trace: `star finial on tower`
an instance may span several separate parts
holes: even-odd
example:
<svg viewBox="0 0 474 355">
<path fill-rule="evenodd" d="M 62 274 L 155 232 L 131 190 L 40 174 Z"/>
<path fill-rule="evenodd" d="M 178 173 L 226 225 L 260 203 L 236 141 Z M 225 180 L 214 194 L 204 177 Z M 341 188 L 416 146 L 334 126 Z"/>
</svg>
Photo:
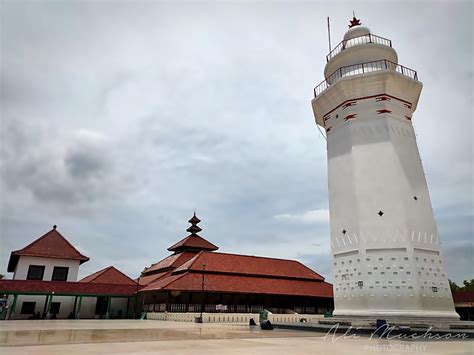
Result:
<svg viewBox="0 0 474 355">
<path fill-rule="evenodd" d="M 358 25 L 361 25 L 361 21 L 355 17 L 355 11 L 353 11 L 353 19 L 349 21 L 351 22 L 350 23 L 349 28 L 351 28 Z"/>
</svg>

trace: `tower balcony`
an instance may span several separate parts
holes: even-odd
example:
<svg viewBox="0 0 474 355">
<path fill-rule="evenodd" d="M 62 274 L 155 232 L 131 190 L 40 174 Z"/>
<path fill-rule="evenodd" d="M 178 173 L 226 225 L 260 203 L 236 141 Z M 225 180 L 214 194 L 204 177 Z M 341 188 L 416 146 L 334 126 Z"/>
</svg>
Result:
<svg viewBox="0 0 474 355">
<path fill-rule="evenodd" d="M 335 83 L 338 80 L 344 77 L 367 74 L 368 73 L 385 70 L 397 72 L 418 82 L 417 72 L 414 70 L 393 62 L 386 59 L 379 60 L 362 63 L 340 67 L 331 74 L 317 86 L 314 89 L 314 97 L 318 96 L 326 90 L 330 85 Z"/>
<path fill-rule="evenodd" d="M 392 47 L 392 41 L 383 37 L 369 33 L 363 35 L 351 38 L 345 39 L 342 41 L 334 48 L 331 51 L 326 57 L 327 63 L 335 56 L 344 50 L 353 46 L 371 43 L 384 45 Z"/>
</svg>

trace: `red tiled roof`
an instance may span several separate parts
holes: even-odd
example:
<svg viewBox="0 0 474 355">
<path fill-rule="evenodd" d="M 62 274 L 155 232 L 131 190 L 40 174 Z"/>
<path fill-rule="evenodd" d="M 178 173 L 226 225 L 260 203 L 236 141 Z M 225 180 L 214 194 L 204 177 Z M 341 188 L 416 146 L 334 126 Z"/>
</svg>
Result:
<svg viewBox="0 0 474 355">
<path fill-rule="evenodd" d="M 32 256 L 52 258 L 75 260 L 79 260 L 81 264 L 89 260 L 89 257 L 83 255 L 58 232 L 55 227 L 54 228 L 22 249 L 11 252 L 8 268 L 8 272 L 13 272 L 20 256 Z"/>
<path fill-rule="evenodd" d="M 153 264 L 142 272 L 143 275 L 147 275 L 153 272 L 158 272 L 161 270 L 165 270 L 178 267 L 196 255 L 196 252 L 183 252 L 181 253 L 173 254 L 160 261 L 157 263 Z"/>
<path fill-rule="evenodd" d="M 150 283 L 146 286 L 140 289 L 140 291 L 145 290 L 145 291 L 154 290 L 162 290 L 160 289 L 167 290 L 166 286 L 167 286 L 174 281 L 180 278 L 185 276 L 186 274 L 173 275 L 169 274 L 169 276 L 165 277 L 163 277 L 154 282 Z"/>
<path fill-rule="evenodd" d="M 454 291 L 456 292 L 452 292 L 454 302 L 474 302 L 474 291 Z"/>
<path fill-rule="evenodd" d="M 323 277 L 309 268 L 299 262 L 294 260 L 278 259 L 262 257 L 233 254 L 210 252 L 203 251 L 176 269 L 173 273 L 188 271 L 193 271 L 202 272 L 204 264 L 205 266 L 205 272 L 252 275 L 257 276 L 267 276 L 284 278 L 307 279 L 324 281 Z"/>
<path fill-rule="evenodd" d="M 188 248 L 204 250 L 208 250 L 211 251 L 219 248 L 205 239 L 195 234 L 191 234 L 170 247 L 166 250 L 175 251 L 184 250 Z"/>
<path fill-rule="evenodd" d="M 333 292 L 332 285 L 323 281 L 311 280 L 284 279 L 264 277 L 238 276 L 234 275 L 212 274 L 205 274 L 204 281 L 204 291 L 255 294 L 292 295 L 296 296 L 325 297 L 329 298 L 333 297 Z M 202 291 L 202 274 L 187 272 L 183 274 L 175 274 L 152 283 L 139 291 L 157 291 L 161 290 Z"/>
<path fill-rule="evenodd" d="M 158 280 L 166 275 L 170 275 L 170 272 L 163 272 L 154 274 L 149 275 L 141 276 L 138 278 L 134 280 L 139 283 L 140 286 L 147 285 Z"/>
<path fill-rule="evenodd" d="M 0 294 L 11 293 L 51 294 L 53 292 L 57 295 L 104 295 L 127 296 L 133 296 L 137 290 L 136 284 L 132 285 L 105 284 L 77 282 L 53 281 L 14 280 L 0 280 Z"/>
<path fill-rule="evenodd" d="M 110 284 L 127 285 L 136 285 L 136 282 L 123 273 L 112 266 L 108 266 L 110 267 L 105 268 L 94 273 L 80 280 L 79 282 L 90 283 Z"/>
</svg>

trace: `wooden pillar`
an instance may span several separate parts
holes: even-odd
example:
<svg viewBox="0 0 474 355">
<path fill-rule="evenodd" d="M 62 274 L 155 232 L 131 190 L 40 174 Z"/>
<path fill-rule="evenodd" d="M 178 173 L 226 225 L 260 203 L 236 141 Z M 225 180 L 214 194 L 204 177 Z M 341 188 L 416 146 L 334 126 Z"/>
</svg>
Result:
<svg viewBox="0 0 474 355">
<path fill-rule="evenodd" d="M 8 314 L 6 318 L 7 320 L 14 316 L 15 309 L 17 301 L 18 294 L 14 294 L 14 296 L 11 308 L 9 310 Z"/>
<path fill-rule="evenodd" d="M 202 301 L 201 308 L 203 313 L 207 312 L 206 311 L 207 292 L 203 292 L 202 297 Z"/>
<path fill-rule="evenodd" d="M 169 291 L 166 291 L 166 306 L 165 311 L 168 312 L 170 311 L 169 295 Z"/>
</svg>

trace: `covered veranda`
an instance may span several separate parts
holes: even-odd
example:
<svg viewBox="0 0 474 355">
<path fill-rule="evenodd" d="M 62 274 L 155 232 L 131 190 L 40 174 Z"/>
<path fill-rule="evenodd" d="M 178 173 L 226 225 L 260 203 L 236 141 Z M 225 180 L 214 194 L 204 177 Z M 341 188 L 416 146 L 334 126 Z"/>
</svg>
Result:
<svg viewBox="0 0 474 355">
<path fill-rule="evenodd" d="M 44 319 L 49 319 L 53 316 L 52 308 L 55 299 L 62 297 L 73 297 L 71 304 L 69 315 L 67 318 L 80 319 L 84 299 L 95 299 L 94 305 L 95 309 L 94 316 L 99 309 L 100 318 L 107 319 L 111 317 L 111 306 L 114 299 L 119 299 L 124 300 L 125 308 L 122 312 L 117 312 L 123 318 L 133 317 L 136 303 L 137 285 L 125 285 L 109 284 L 51 281 L 15 280 L 0 280 L 0 295 L 10 300 L 9 301 L 3 312 L 3 319 L 13 319 L 18 311 L 18 299 L 22 296 L 33 296 L 38 301 L 43 300 L 42 314 L 37 318 Z M 33 316 L 29 319 L 35 319 Z"/>
<path fill-rule="evenodd" d="M 333 309 L 333 301 L 332 297 L 315 297 L 273 294 L 231 293 L 227 292 L 196 292 L 173 290 L 166 290 L 162 291 L 157 291 L 141 292 L 139 296 L 139 304 L 142 304 L 142 311 L 149 312 L 206 312 L 211 313 L 215 312 L 238 313 L 253 313 L 261 311 L 265 309 L 269 310 L 273 313 L 283 313 L 294 312 L 302 314 L 323 314 Z"/>
</svg>

